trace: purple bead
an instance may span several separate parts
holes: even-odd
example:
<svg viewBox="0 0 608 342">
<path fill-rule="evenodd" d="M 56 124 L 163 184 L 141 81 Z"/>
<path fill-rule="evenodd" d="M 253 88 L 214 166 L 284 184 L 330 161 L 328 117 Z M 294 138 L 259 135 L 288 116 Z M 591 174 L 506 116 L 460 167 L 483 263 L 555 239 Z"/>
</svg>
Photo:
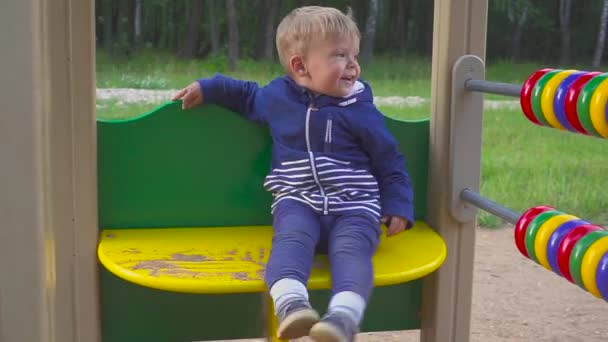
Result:
<svg viewBox="0 0 608 342">
<path fill-rule="evenodd" d="M 565 222 L 556 228 L 556 229 L 551 235 L 548 242 L 547 249 L 547 258 L 552 270 L 559 275 L 564 276 L 559 269 L 558 262 L 558 254 L 559 246 L 563 239 L 570 231 L 579 226 L 590 224 L 589 222 L 582 220 L 578 219 Z"/>
<path fill-rule="evenodd" d="M 599 291 L 602 297 L 606 301 L 608 301 L 608 251 L 602 257 L 599 262 L 598 267 L 596 271 L 596 283 Z"/>
<path fill-rule="evenodd" d="M 565 102 L 567 93 L 572 84 L 580 77 L 588 73 L 589 72 L 583 71 L 578 71 L 580 72 L 575 72 L 566 77 L 559 85 L 556 91 L 554 98 L 553 104 L 555 115 L 560 124 L 569 131 L 574 132 L 578 132 L 570 123 L 567 118 L 565 110 Z"/>
</svg>

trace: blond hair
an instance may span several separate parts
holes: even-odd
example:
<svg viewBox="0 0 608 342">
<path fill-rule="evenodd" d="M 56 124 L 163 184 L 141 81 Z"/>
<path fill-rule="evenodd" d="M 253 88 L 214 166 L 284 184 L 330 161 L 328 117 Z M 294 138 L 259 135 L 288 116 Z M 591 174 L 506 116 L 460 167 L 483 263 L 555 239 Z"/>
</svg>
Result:
<svg viewBox="0 0 608 342">
<path fill-rule="evenodd" d="M 276 41 L 277 50 L 281 64 L 288 70 L 289 58 L 295 54 L 305 54 L 308 47 L 313 37 L 324 39 L 330 36 L 350 35 L 360 39 L 360 32 L 355 22 L 352 17 L 352 13 L 345 14 L 335 8 L 316 6 L 305 6 L 293 10 L 286 16 L 282 20 L 277 28 Z"/>
</svg>

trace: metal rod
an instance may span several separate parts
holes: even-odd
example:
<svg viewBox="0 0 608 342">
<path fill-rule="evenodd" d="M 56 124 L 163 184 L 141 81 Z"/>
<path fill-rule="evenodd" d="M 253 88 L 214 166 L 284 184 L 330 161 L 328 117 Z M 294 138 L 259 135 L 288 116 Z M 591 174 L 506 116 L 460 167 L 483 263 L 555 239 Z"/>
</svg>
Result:
<svg viewBox="0 0 608 342">
<path fill-rule="evenodd" d="M 465 81 L 465 88 L 470 91 L 476 91 L 486 93 L 491 93 L 501 95 L 511 96 L 516 97 L 520 97 L 521 90 L 522 86 L 513 84 L 505 83 L 494 82 L 482 80 L 475 80 L 472 79 Z"/>
<path fill-rule="evenodd" d="M 510 223 L 515 225 L 521 216 L 521 214 L 508 208 L 503 206 L 488 199 L 475 192 L 466 189 L 461 192 L 461 199 L 489 213 L 499 217 Z"/>
</svg>

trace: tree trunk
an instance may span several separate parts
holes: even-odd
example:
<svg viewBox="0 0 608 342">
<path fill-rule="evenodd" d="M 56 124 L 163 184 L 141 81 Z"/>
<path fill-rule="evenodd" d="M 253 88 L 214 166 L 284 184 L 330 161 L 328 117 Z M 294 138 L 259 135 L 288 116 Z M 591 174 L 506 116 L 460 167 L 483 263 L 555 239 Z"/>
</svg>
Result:
<svg viewBox="0 0 608 342">
<path fill-rule="evenodd" d="M 564 65 L 568 64 L 570 59 L 571 39 L 570 25 L 571 11 L 571 0 L 560 0 L 559 14 L 560 22 L 561 41 L 560 64 Z"/>
<path fill-rule="evenodd" d="M 107 0 L 103 2 L 103 9 L 104 31 L 104 47 L 107 52 L 111 54 L 113 50 L 114 41 L 113 40 L 113 0 Z"/>
<path fill-rule="evenodd" d="M 520 15 L 515 24 L 515 29 L 514 33 L 512 37 L 511 46 L 511 55 L 513 60 L 516 60 L 520 58 L 521 48 L 521 42 L 524 28 L 526 23 L 529 10 L 529 4 L 527 3 L 522 10 Z M 516 17 L 513 17 L 514 22 Z"/>
<path fill-rule="evenodd" d="M 365 32 L 364 42 L 362 54 L 362 58 L 364 61 L 368 61 L 372 58 L 376 33 L 376 27 L 378 14 L 379 0 L 369 0 L 369 11 L 366 23 Z"/>
<path fill-rule="evenodd" d="M 232 71 L 236 70 L 239 52 L 238 50 L 239 46 L 239 35 L 236 15 L 235 0 L 226 0 L 227 11 L 228 17 L 228 32 L 229 44 L 228 49 L 229 65 L 229 69 Z"/>
<path fill-rule="evenodd" d="M 265 21 L 265 34 L 264 51 L 263 58 L 267 60 L 273 60 L 273 53 L 275 50 L 275 24 L 278 6 L 277 0 L 266 0 L 266 8 L 268 14 Z"/>
<path fill-rule="evenodd" d="M 135 4 L 134 25 L 134 42 L 137 47 L 141 46 L 142 40 L 142 20 L 143 4 L 143 0 L 135 0 Z"/>
<path fill-rule="evenodd" d="M 407 43 L 409 24 L 409 17 L 411 1 L 404 0 L 400 1 L 397 1 L 398 5 L 397 12 L 397 25 L 396 29 L 398 33 L 398 46 L 400 54 L 405 54 L 407 50 L 408 42 Z"/>
<path fill-rule="evenodd" d="M 601 63 L 603 52 L 605 46 L 605 42 L 606 32 L 608 21 L 608 0 L 604 0 L 598 32 L 596 44 L 595 51 L 592 63 L 592 66 L 595 68 L 599 67 Z"/>
<path fill-rule="evenodd" d="M 215 9 L 214 0 L 207 0 L 208 16 L 210 28 L 211 52 L 214 55 L 218 55 L 220 47 L 219 44 L 219 31 L 216 17 L 215 13 Z"/>
<path fill-rule="evenodd" d="M 128 33 L 128 37 L 129 49 L 134 49 L 135 45 L 135 37 L 133 27 L 134 27 L 135 11 L 135 0 L 129 0 L 128 3 L 128 17 L 126 30 Z"/>
<path fill-rule="evenodd" d="M 199 44 L 199 31 L 202 14 L 203 0 L 191 0 L 191 6 L 188 17 L 187 33 L 186 33 L 183 47 L 179 54 L 178 53 L 179 57 L 187 59 L 191 59 L 195 58 L 198 52 Z"/>
<path fill-rule="evenodd" d="M 129 37 L 130 28 L 128 24 L 129 13 L 129 9 L 130 5 L 129 2 L 121 1 L 116 5 L 116 11 L 114 20 L 115 26 L 114 36 L 115 37 L 115 43 L 119 43 L 115 46 L 114 53 L 126 56 L 130 56 L 131 51 L 131 47 Z"/>
</svg>

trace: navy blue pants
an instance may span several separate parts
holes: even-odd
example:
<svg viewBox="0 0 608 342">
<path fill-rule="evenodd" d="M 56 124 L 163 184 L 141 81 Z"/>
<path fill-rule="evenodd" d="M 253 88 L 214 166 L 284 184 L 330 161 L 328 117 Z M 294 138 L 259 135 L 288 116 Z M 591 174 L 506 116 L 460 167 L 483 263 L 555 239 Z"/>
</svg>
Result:
<svg viewBox="0 0 608 342">
<path fill-rule="evenodd" d="M 352 291 L 362 296 L 367 303 L 373 288 L 373 269 L 371 259 L 377 248 L 381 231 L 379 221 L 372 216 L 360 211 L 331 215 L 319 215 L 306 204 L 289 198 L 278 203 L 274 210 L 273 216 L 273 236 L 271 253 L 266 267 L 265 280 L 269 289 L 277 281 L 284 278 L 291 278 L 306 284 L 309 278 L 315 252 L 328 255 L 330 266 L 333 294 L 344 291 Z"/>
</svg>

